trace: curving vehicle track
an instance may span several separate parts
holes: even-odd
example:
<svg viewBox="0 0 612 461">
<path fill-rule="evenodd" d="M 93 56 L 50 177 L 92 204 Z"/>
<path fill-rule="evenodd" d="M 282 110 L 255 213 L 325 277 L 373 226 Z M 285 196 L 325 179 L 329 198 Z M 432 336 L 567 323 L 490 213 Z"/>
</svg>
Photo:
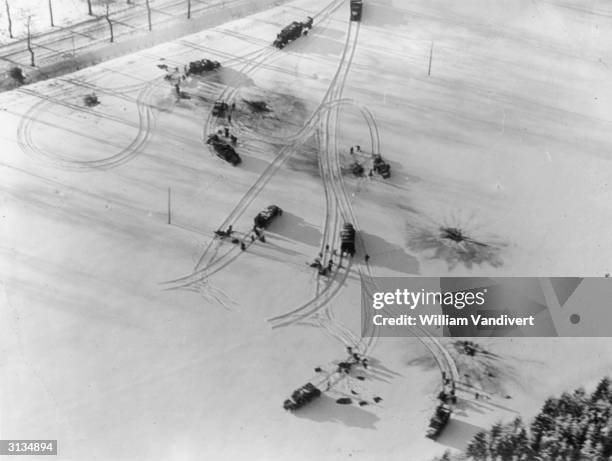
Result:
<svg viewBox="0 0 612 461">
<path fill-rule="evenodd" d="M 60 99 L 60 95 L 54 96 L 48 96 L 23 87 L 17 91 L 42 99 L 28 110 L 21 119 L 17 131 L 17 143 L 25 154 L 41 157 L 58 167 L 69 170 L 82 170 L 105 169 L 113 168 L 130 160 L 140 153 L 149 141 L 155 122 L 155 116 L 151 106 L 148 101 L 160 84 L 159 82 L 152 82 L 141 88 L 136 99 L 138 122 L 132 122 L 113 115 L 103 114 L 92 109 L 75 104 L 64 99 Z M 34 123 L 41 123 L 41 117 L 50 105 L 61 105 L 71 110 L 131 126 L 136 129 L 136 133 L 132 141 L 117 152 L 107 157 L 91 160 L 79 160 L 67 157 L 57 152 L 52 152 L 37 145 L 32 136 L 32 128 Z"/>
<path fill-rule="evenodd" d="M 296 153 L 312 134 L 322 112 L 330 104 L 329 100 L 334 86 L 338 80 L 344 67 L 344 63 L 348 55 L 347 51 L 356 45 L 357 34 L 352 33 L 353 27 L 349 22 L 347 38 L 345 44 L 345 49 L 339 66 L 321 102 L 289 144 L 284 147 L 245 194 L 219 228 L 224 229 L 239 218 L 248 208 L 253 201 L 284 163 L 289 158 Z M 206 248 L 198 262 L 192 274 L 167 282 L 175 288 L 183 288 L 200 282 L 227 265 L 225 261 L 221 261 L 214 256 L 221 242 L 216 236 Z M 240 250 L 233 245 L 231 249 L 226 253 L 224 257 L 235 257 L 232 253 L 240 254 Z M 334 1 L 327 6 L 330 8 L 339 6 L 342 2 Z M 207 257 L 212 250 L 214 257 Z M 209 120 L 213 119 L 211 114 Z"/>
</svg>

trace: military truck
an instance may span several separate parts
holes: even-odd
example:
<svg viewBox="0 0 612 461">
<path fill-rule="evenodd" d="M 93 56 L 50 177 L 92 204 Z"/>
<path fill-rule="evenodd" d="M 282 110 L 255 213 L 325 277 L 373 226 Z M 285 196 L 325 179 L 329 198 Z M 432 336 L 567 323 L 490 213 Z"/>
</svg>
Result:
<svg viewBox="0 0 612 461">
<path fill-rule="evenodd" d="M 350 223 L 345 223 L 341 232 L 341 252 L 353 256 L 356 250 L 355 246 L 355 242 L 356 232 L 353 225 Z"/>
<path fill-rule="evenodd" d="M 206 143 L 212 145 L 214 149 L 217 156 L 226 161 L 234 166 L 239 165 L 242 161 L 240 157 L 236 152 L 233 147 L 220 137 L 216 134 L 210 134 L 206 142 Z"/>
<path fill-rule="evenodd" d="M 278 216 L 282 215 L 283 211 L 281 208 L 275 205 L 271 205 L 259 213 L 257 215 L 254 219 L 254 226 L 260 228 L 267 228 L 272 221 Z"/>
<path fill-rule="evenodd" d="M 313 400 L 317 398 L 321 395 L 321 391 L 310 382 L 294 391 L 289 399 L 285 400 L 283 406 L 284 409 L 290 411 L 294 411 L 302 407 Z"/>
<path fill-rule="evenodd" d="M 361 21 L 363 2 L 362 0 L 351 0 L 350 3 L 350 17 L 351 21 Z"/>
<path fill-rule="evenodd" d="M 228 105 L 226 102 L 222 101 L 216 101 L 213 107 L 212 114 L 214 116 L 224 118 L 228 109 Z"/>
<path fill-rule="evenodd" d="M 277 36 L 273 43 L 276 48 L 281 49 L 285 47 L 288 43 L 297 39 L 302 35 L 306 35 L 312 27 L 313 23 L 313 17 L 307 17 L 305 21 L 301 22 L 295 21 L 290 24 L 281 30 L 281 31 Z"/>
<path fill-rule="evenodd" d="M 380 154 L 375 154 L 373 157 L 373 170 L 377 173 L 381 175 L 385 179 L 389 179 L 391 174 L 390 171 L 390 165 L 383 160 Z"/>
<path fill-rule="evenodd" d="M 200 75 L 206 72 L 214 70 L 220 68 L 220 62 L 207 59 L 203 59 L 201 60 L 193 61 L 189 63 L 189 67 L 186 73 L 187 76 L 194 74 L 196 75 Z"/>
<path fill-rule="evenodd" d="M 427 437 L 435 440 L 441 433 L 448 423 L 449 422 L 452 411 L 451 407 L 445 403 L 441 403 L 436 409 L 434 415 L 430 420 L 426 435 Z"/>
</svg>

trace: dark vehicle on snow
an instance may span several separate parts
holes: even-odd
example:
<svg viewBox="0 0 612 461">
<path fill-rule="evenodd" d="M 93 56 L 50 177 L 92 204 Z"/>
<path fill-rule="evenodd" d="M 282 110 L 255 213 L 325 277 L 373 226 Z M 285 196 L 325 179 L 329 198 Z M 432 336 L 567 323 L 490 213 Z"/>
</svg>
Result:
<svg viewBox="0 0 612 461">
<path fill-rule="evenodd" d="M 193 74 L 197 75 L 201 75 L 202 73 L 218 69 L 220 66 L 220 62 L 207 59 L 201 59 L 203 60 L 194 61 L 190 62 L 188 70 L 186 74 L 188 76 Z"/>
<path fill-rule="evenodd" d="M 381 175 L 384 179 L 388 179 L 391 175 L 390 170 L 390 165 L 383 160 L 380 154 L 375 154 L 373 158 L 373 170 L 377 173 Z"/>
<path fill-rule="evenodd" d="M 257 214 L 257 215 L 254 219 L 254 226 L 260 228 L 266 228 L 277 216 L 281 216 L 283 212 L 281 208 L 275 205 L 270 205 L 264 210 Z"/>
<path fill-rule="evenodd" d="M 222 101 L 216 101 L 213 107 L 212 114 L 212 115 L 216 117 L 225 117 L 226 113 L 228 109 L 228 105 L 226 102 Z"/>
<path fill-rule="evenodd" d="M 351 171 L 354 176 L 360 177 L 364 175 L 364 168 L 360 163 L 356 162 L 350 165 L 350 167 Z"/>
<path fill-rule="evenodd" d="M 362 0 L 351 0 L 350 3 L 350 19 L 353 21 L 360 21 L 361 19 L 362 14 L 363 2 Z"/>
<path fill-rule="evenodd" d="M 321 395 L 321 391 L 311 383 L 308 383 L 294 391 L 289 399 L 285 400 L 283 407 L 286 410 L 293 411 L 298 409 L 317 398 Z"/>
<path fill-rule="evenodd" d="M 437 438 L 449 422 L 452 411 L 451 407 L 448 405 L 443 403 L 438 406 L 435 411 L 434 416 L 430 420 L 428 429 L 426 435 L 428 438 L 435 439 Z"/>
<path fill-rule="evenodd" d="M 355 243 L 356 232 L 352 224 L 346 223 L 343 228 L 341 232 L 341 252 L 349 254 L 350 256 L 354 255 L 356 250 Z"/>
<path fill-rule="evenodd" d="M 236 166 L 241 163 L 241 159 L 232 146 L 222 139 L 216 134 L 211 134 L 207 139 L 206 143 L 212 145 L 215 151 L 216 155 L 234 166 Z"/>
<path fill-rule="evenodd" d="M 285 47 L 288 43 L 297 39 L 302 35 L 306 35 L 312 27 L 313 23 L 313 18 L 308 16 L 305 21 L 301 22 L 295 21 L 290 24 L 281 30 L 281 31 L 277 36 L 273 44 L 276 48 L 281 49 Z"/>
</svg>

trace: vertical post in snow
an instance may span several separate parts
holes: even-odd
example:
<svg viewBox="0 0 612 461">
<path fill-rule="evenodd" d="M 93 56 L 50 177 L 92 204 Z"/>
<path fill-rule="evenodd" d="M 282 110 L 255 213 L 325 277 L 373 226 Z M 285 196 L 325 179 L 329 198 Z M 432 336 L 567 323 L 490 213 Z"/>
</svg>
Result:
<svg viewBox="0 0 612 461">
<path fill-rule="evenodd" d="M 172 188 L 168 187 L 168 224 L 171 224 L 171 189 Z"/>
<path fill-rule="evenodd" d="M 428 72 L 428 78 L 431 74 L 432 59 L 433 53 L 433 45 L 434 47 L 433 40 L 431 43 L 429 59 Z"/>
<path fill-rule="evenodd" d="M 31 37 L 31 15 L 27 17 L 26 29 L 27 31 L 27 48 L 30 54 L 31 60 L 31 67 L 35 67 L 35 56 L 34 52 L 32 48 Z"/>
<path fill-rule="evenodd" d="M 145 0 L 145 3 L 147 14 L 148 30 L 150 31 L 152 30 L 151 13 L 151 9 L 150 5 L 149 0 Z"/>
<path fill-rule="evenodd" d="M 9 5 L 8 0 L 5 0 L 5 5 L 7 17 L 8 24 L 8 28 L 9 36 L 11 39 L 14 38 L 12 30 L 12 21 L 10 9 Z"/>
<path fill-rule="evenodd" d="M 191 0 L 187 0 L 187 19 L 190 19 L 191 17 Z"/>
<path fill-rule="evenodd" d="M 52 0 L 48 0 L 48 6 L 50 19 L 50 23 L 51 27 L 54 27 L 54 20 L 53 13 Z"/>
</svg>

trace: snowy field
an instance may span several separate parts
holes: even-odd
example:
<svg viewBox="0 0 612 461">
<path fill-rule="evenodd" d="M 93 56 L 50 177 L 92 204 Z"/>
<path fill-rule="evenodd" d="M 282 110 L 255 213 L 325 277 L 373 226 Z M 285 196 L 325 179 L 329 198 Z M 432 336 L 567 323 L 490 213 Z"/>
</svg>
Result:
<svg viewBox="0 0 612 461">
<path fill-rule="evenodd" d="M 436 442 L 423 437 L 436 401 L 440 372 L 428 349 L 415 338 L 359 340 L 360 275 L 600 276 L 611 271 L 612 91 L 612 6 L 594 0 L 436 1 L 367 0 L 361 23 L 349 22 L 347 1 L 298 1 L 75 73 L 0 95 L 0 230 L 0 439 L 58 439 L 59 459 L 236 460 L 430 459 L 448 449 L 462 449 L 475 432 L 498 420 L 534 414 L 547 396 L 581 385 L 590 386 L 612 368 L 612 341 L 601 339 L 488 340 L 484 345 L 502 358 L 490 399 L 476 402 L 465 393 L 448 428 Z M 345 357 L 348 344 L 370 357 L 370 368 L 338 380 L 323 397 L 296 414 L 283 411 L 283 400 L 306 381 L 325 383 L 320 376 Z M 236 103 L 230 127 L 243 163 L 235 168 L 214 155 L 202 138 L 224 126 L 210 111 L 217 98 Z M 346 219 L 357 224 L 361 244 L 354 258 L 325 278 L 307 265 L 320 253 L 337 249 L 339 230 Z M 179 67 L 202 57 L 221 61 L 221 70 L 180 81 L 181 100 L 160 66 Z M 358 145 L 357 160 L 368 166 L 371 152 L 380 152 L 393 168 L 390 180 L 349 175 L 349 147 Z M 315 19 L 311 32 L 280 51 L 269 46 L 282 26 L 310 15 Z M 272 203 L 285 211 L 270 227 L 264 243 L 248 239 L 255 214 Z M 486 247 L 470 252 L 438 237 L 440 226 L 458 227 Z M 245 252 L 227 240 L 213 239 L 215 230 L 229 226 L 248 244 Z M 245 100 L 267 100 L 271 113 L 254 113 Z M 369 405 L 336 405 L 335 398 L 357 395 Z M 86 108 L 82 97 L 95 92 L 101 104 Z"/>
</svg>

